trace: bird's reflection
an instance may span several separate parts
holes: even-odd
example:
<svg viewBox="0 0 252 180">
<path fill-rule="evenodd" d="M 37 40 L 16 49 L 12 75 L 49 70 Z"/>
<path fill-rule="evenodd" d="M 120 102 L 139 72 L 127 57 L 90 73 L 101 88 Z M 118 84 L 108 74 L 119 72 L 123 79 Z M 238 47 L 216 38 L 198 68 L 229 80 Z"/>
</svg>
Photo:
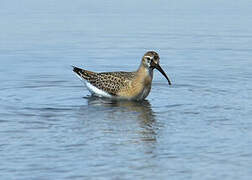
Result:
<svg viewBox="0 0 252 180">
<path fill-rule="evenodd" d="M 156 139 L 155 136 L 156 134 L 154 126 L 155 124 L 155 116 L 153 111 L 152 110 L 151 105 L 148 100 L 140 101 L 142 102 L 132 101 L 122 101 L 124 100 L 119 101 L 103 98 L 93 96 L 89 96 L 87 97 L 83 97 L 88 100 L 88 106 L 94 106 L 111 107 L 113 110 L 106 113 L 120 112 L 120 117 L 115 117 L 122 120 L 123 120 L 124 117 L 128 117 L 129 114 L 137 119 L 140 124 L 140 126 L 143 130 L 141 132 L 145 141 L 152 141 Z M 114 114 L 110 116 L 115 116 Z"/>
</svg>

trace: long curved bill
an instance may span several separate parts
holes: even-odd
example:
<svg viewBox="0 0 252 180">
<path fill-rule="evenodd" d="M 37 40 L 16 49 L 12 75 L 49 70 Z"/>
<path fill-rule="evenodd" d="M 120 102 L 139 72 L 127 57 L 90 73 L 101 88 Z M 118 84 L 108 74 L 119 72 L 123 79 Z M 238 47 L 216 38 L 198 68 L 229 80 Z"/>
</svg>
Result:
<svg viewBox="0 0 252 180">
<path fill-rule="evenodd" d="M 168 80 L 168 84 L 171 85 L 171 81 L 170 80 L 163 70 L 159 64 L 155 64 L 154 68 L 155 68 L 161 73 L 162 73 L 163 76 Z"/>
</svg>

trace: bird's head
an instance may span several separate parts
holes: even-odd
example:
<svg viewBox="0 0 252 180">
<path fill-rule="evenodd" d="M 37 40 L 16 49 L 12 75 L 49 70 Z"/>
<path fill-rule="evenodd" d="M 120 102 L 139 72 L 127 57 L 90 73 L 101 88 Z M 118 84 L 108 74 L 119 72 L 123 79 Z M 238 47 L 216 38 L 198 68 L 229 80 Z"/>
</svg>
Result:
<svg viewBox="0 0 252 180">
<path fill-rule="evenodd" d="M 153 69 L 157 69 L 168 81 L 169 85 L 171 85 L 171 81 L 170 80 L 163 70 L 159 64 L 160 57 L 159 57 L 158 53 L 157 53 L 154 51 L 149 51 L 145 53 L 142 59 L 142 65 L 146 68 L 147 68 L 152 71 Z"/>
</svg>

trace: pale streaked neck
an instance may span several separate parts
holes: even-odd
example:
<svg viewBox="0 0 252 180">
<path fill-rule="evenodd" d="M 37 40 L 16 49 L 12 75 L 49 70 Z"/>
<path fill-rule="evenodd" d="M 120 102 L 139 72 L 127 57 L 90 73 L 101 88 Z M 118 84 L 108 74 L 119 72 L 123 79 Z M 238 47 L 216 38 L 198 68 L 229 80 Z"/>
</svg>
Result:
<svg viewBox="0 0 252 180">
<path fill-rule="evenodd" d="M 144 75 L 145 76 L 149 76 L 153 77 L 153 69 L 151 69 L 147 67 L 142 64 L 141 64 L 138 69 L 137 71 L 137 75 L 138 74 L 142 76 Z"/>
</svg>

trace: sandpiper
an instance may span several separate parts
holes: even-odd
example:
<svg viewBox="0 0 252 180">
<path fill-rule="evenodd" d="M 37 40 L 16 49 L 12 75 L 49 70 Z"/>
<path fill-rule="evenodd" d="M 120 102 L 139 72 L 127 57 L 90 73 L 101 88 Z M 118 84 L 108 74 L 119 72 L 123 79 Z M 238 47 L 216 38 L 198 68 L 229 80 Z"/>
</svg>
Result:
<svg viewBox="0 0 252 180">
<path fill-rule="evenodd" d="M 159 64 L 159 55 L 154 51 L 147 51 L 142 58 L 141 63 L 139 67 L 136 71 L 130 72 L 106 72 L 98 73 L 86 70 L 73 66 L 73 71 L 83 80 L 84 80 L 88 89 L 93 95 L 101 97 L 106 97 L 110 98 L 117 99 L 138 100 L 137 101 L 145 99 L 148 95 L 151 89 L 151 85 L 153 77 L 153 71 L 155 68 L 162 73 L 163 76 L 168 80 L 168 84 L 171 85 L 171 82 Z"/>
</svg>

